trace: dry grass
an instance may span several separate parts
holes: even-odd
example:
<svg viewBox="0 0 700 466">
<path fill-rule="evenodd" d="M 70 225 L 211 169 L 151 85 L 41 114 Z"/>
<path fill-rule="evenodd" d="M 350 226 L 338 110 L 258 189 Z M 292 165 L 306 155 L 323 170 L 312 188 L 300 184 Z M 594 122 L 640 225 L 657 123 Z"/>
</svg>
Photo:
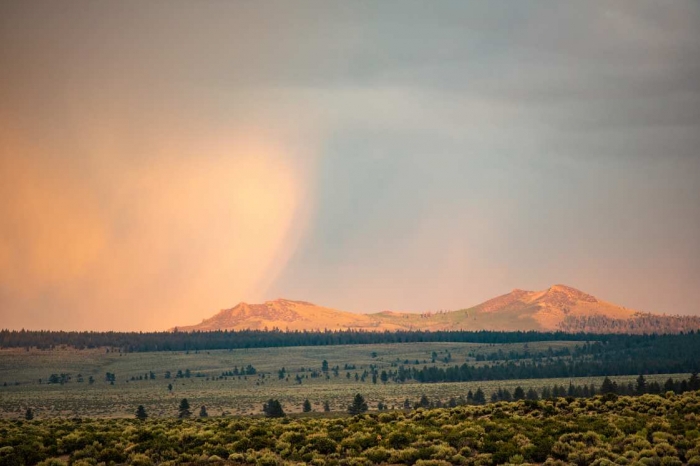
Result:
<svg viewBox="0 0 700 466">
<path fill-rule="evenodd" d="M 195 413 L 201 405 L 206 405 L 210 415 L 233 414 L 242 415 L 259 414 L 263 402 L 270 398 L 279 398 L 288 412 L 300 412 L 303 400 L 308 398 L 317 412 L 327 400 L 333 410 L 344 410 L 354 393 L 363 393 L 374 408 L 380 400 L 389 406 L 398 406 L 407 398 L 415 402 L 423 393 L 432 399 L 446 400 L 482 386 L 487 395 L 501 387 L 512 389 L 519 385 L 525 388 L 557 384 L 568 385 L 570 379 L 422 384 L 372 383 L 370 376 L 363 382 L 355 382 L 354 373 L 360 374 L 373 363 L 379 370 L 391 368 L 392 363 L 419 360 L 419 367 L 430 365 L 432 352 L 439 353 L 436 365 L 445 366 L 439 360 L 449 353 L 453 356 L 450 364 L 460 364 L 468 360 L 477 365 L 469 354 L 487 354 L 501 349 L 505 352 L 523 349 L 523 344 L 410 343 L 404 344 L 332 346 L 326 347 L 266 348 L 248 350 L 119 354 L 102 350 L 64 350 L 42 351 L 0 350 L 0 386 L 0 406 L 0 417 L 20 417 L 28 405 L 34 407 L 38 417 L 116 417 L 131 416 L 138 404 L 143 404 L 151 416 L 174 416 L 181 398 L 188 398 Z M 295 375 L 308 376 L 311 369 L 320 370 L 323 359 L 328 360 L 330 367 L 340 366 L 339 377 L 329 372 L 330 379 L 305 377 L 301 385 L 295 382 Z M 251 364 L 259 371 L 255 376 L 218 378 L 222 372 Z M 574 347 L 575 342 L 529 343 L 529 351 Z M 73 381 L 62 385 L 45 383 L 51 373 L 70 373 Z M 146 375 L 150 370 L 156 373 L 157 379 L 130 381 L 132 376 Z M 575 379 L 575 383 L 594 383 L 600 387 L 603 378 Z M 178 370 L 191 369 L 192 378 L 173 378 Z M 105 381 L 105 372 L 116 373 L 117 381 L 113 386 Z M 284 366 L 290 375 L 289 379 L 279 380 L 276 372 Z M 356 369 L 350 370 L 351 378 L 346 377 L 345 364 L 354 364 Z M 635 376 L 615 378 L 623 382 L 633 381 Z M 171 371 L 173 379 L 164 379 L 165 370 Z M 77 374 L 82 374 L 84 382 L 76 382 Z M 96 382 L 91 385 L 87 381 L 91 374 Z M 170 382 L 174 386 L 171 393 L 167 387 Z M 656 377 L 665 380 L 669 375 Z M 194 377 L 199 372 L 204 377 Z"/>
</svg>

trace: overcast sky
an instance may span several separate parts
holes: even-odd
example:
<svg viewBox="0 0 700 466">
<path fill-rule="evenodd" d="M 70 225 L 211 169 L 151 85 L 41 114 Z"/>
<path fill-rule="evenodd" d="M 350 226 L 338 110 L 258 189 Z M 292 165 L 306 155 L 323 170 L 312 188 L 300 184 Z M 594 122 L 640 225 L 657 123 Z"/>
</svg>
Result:
<svg viewBox="0 0 700 466">
<path fill-rule="evenodd" d="M 148 330 L 194 323 L 234 304 L 286 297 L 351 311 L 461 309 L 517 288 L 541 290 L 560 282 L 637 310 L 700 315 L 700 7 L 699 1 L 586 1 L 582 2 L 234 1 L 0 2 L 0 328 Z"/>
</svg>

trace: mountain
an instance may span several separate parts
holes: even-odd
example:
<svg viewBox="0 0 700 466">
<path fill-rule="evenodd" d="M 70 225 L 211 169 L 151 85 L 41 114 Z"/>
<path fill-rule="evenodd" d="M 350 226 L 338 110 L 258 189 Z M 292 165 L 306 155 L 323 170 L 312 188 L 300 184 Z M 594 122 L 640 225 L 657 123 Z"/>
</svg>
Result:
<svg viewBox="0 0 700 466">
<path fill-rule="evenodd" d="M 283 299 L 278 299 L 260 304 L 250 304 L 242 302 L 230 309 L 225 309 L 196 325 L 176 328 L 181 331 L 200 330 L 241 330 L 245 329 L 260 330 L 277 328 L 283 330 L 341 329 L 350 329 L 367 330 L 372 328 L 373 321 L 367 314 L 358 314 L 341 311 L 316 305 L 308 302 Z"/>
<path fill-rule="evenodd" d="M 639 312 L 604 301 L 574 288 L 563 285 L 555 285 L 543 291 L 528 291 L 516 289 L 507 294 L 494 298 L 476 306 L 462 310 L 418 313 L 386 311 L 372 314 L 357 314 L 320 306 L 308 302 L 279 299 L 261 304 L 241 303 L 230 309 L 225 309 L 196 325 L 177 327 L 177 331 L 242 330 L 248 329 L 257 330 L 271 329 L 290 330 L 353 330 L 372 331 L 421 330 L 428 331 L 447 330 L 554 331 L 604 333 L 675 333 L 692 329 L 700 329 L 700 317 L 659 315 Z"/>
</svg>

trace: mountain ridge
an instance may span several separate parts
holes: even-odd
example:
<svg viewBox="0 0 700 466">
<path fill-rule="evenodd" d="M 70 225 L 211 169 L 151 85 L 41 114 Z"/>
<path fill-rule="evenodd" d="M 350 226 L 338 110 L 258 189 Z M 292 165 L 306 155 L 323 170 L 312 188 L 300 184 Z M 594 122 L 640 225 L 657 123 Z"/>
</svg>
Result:
<svg viewBox="0 0 700 466">
<path fill-rule="evenodd" d="M 686 316 L 669 316 L 640 312 L 610 303 L 570 286 L 557 284 L 541 291 L 532 291 L 516 289 L 472 307 L 453 311 L 413 313 L 392 311 L 359 314 L 321 306 L 305 301 L 282 298 L 258 304 L 239 303 L 232 308 L 225 309 L 195 325 L 176 327 L 170 330 L 185 331 L 237 330 L 263 330 L 304 331 L 333 330 L 384 331 L 417 330 L 431 331 L 458 330 L 477 331 L 481 330 L 502 331 L 552 331 L 606 333 L 676 333 L 680 331 L 700 328 L 700 317 Z"/>
</svg>

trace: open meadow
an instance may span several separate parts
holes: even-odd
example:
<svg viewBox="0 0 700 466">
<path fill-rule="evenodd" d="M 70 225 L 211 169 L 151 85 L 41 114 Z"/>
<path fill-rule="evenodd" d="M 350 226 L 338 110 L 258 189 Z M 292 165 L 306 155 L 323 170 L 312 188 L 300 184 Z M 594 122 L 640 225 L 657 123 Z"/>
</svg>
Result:
<svg viewBox="0 0 700 466">
<path fill-rule="evenodd" d="M 568 378 L 545 378 L 522 380 L 499 380 L 441 383 L 397 382 L 390 378 L 382 379 L 381 372 L 395 370 L 398 365 L 409 367 L 445 367 L 466 363 L 475 367 L 491 363 L 483 359 L 512 356 L 521 359 L 526 355 L 565 354 L 581 342 L 558 341 L 537 343 L 483 344 L 465 343 L 418 343 L 271 348 L 177 352 L 124 353 L 105 349 L 76 350 L 67 348 L 48 350 L 7 349 L 0 351 L 0 417 L 21 418 L 28 407 L 33 409 L 37 418 L 60 417 L 131 417 L 138 405 L 143 405 L 150 417 L 175 417 L 180 399 L 187 398 L 193 407 L 206 406 L 210 416 L 233 415 L 259 415 L 264 402 L 271 398 L 279 399 L 287 413 L 301 412 L 304 400 L 309 399 L 314 412 L 322 411 L 326 402 L 331 411 L 345 411 L 354 394 L 362 393 L 373 410 L 381 403 L 390 409 L 401 408 L 407 398 L 413 405 L 423 394 L 431 400 L 446 402 L 482 388 L 487 398 L 501 387 L 513 392 L 516 387 L 540 389 L 551 385 L 590 384 L 600 387 L 604 377 Z M 662 383 L 669 377 L 686 378 L 687 374 L 648 375 L 647 380 Z M 620 384 L 634 383 L 636 375 L 613 377 Z"/>
</svg>

